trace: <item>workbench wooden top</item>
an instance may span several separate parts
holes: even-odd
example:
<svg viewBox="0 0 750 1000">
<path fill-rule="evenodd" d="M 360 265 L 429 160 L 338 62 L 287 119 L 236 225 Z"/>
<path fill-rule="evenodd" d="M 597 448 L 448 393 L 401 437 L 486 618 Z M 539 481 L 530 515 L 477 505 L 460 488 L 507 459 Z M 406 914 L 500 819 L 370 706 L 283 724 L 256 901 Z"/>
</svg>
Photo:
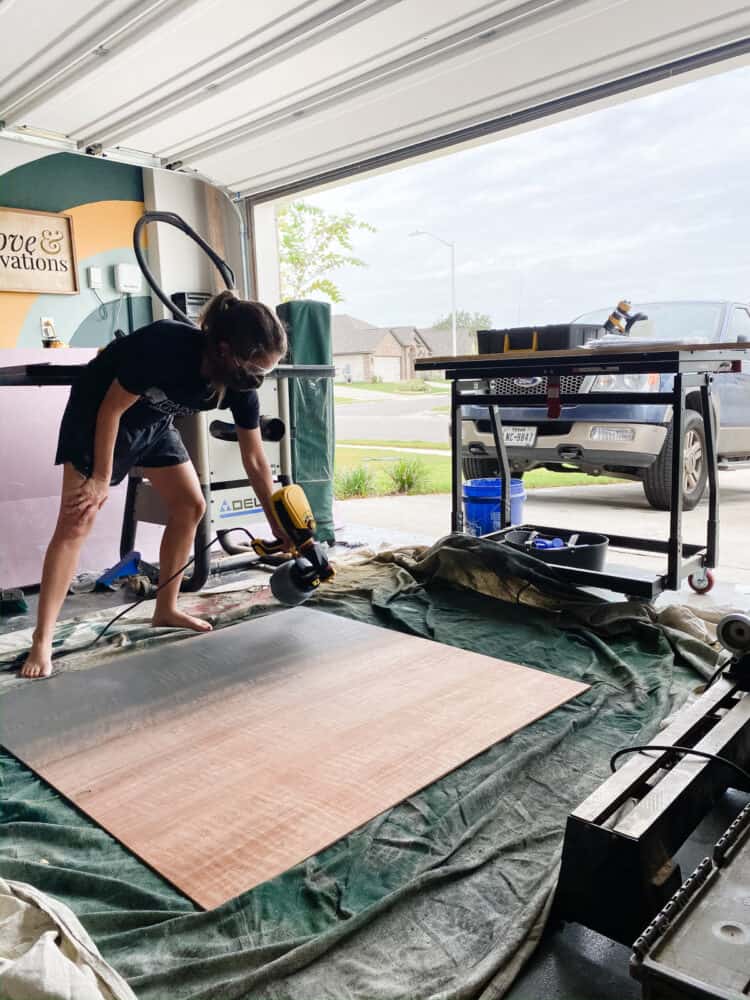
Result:
<svg viewBox="0 0 750 1000">
<path fill-rule="evenodd" d="M 702 344 L 671 342 L 654 342 L 650 344 L 636 344 L 627 342 L 621 345 L 614 343 L 595 348 L 585 347 L 547 351 L 515 350 L 503 353 L 432 357 L 417 359 L 415 363 L 415 370 L 446 369 L 454 367 L 458 363 L 510 363 L 522 361 L 538 361 L 543 363 L 557 359 L 579 358 L 591 360 L 626 354 L 643 355 L 671 355 L 699 353 L 710 351 L 729 355 L 732 352 L 747 352 L 750 348 L 750 343 L 706 343 Z"/>
</svg>

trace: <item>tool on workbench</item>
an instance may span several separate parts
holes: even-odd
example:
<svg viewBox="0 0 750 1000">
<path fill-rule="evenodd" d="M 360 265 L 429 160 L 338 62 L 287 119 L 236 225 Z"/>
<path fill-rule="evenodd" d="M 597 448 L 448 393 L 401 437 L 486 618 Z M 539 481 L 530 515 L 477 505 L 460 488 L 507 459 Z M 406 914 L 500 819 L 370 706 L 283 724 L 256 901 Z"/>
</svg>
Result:
<svg viewBox="0 0 750 1000">
<path fill-rule="evenodd" d="M 750 617 L 736 612 L 725 616 L 716 628 L 719 641 L 734 656 L 729 663 L 723 663 L 700 697 L 675 713 L 670 724 L 659 733 L 655 743 L 624 746 L 611 757 L 610 765 L 614 773 L 568 816 L 554 907 L 556 917 L 583 925 L 630 946 L 682 886 L 679 853 L 685 841 L 730 788 L 744 794 L 750 791 L 750 687 L 747 660 L 750 656 Z M 621 757 L 630 757 L 622 767 L 614 767 Z M 690 997 L 709 996 L 697 990 Z"/>
<path fill-rule="evenodd" d="M 487 535 L 492 539 L 524 552 L 547 563 L 563 566 L 602 571 L 605 567 L 609 543 L 608 537 L 598 533 L 549 528 L 539 528 L 522 525 Z"/>
<path fill-rule="evenodd" d="M 632 303 L 628 300 L 622 299 L 617 305 L 603 325 L 603 327 L 607 333 L 625 336 L 629 334 L 631 328 L 636 322 L 647 319 L 647 315 L 639 312 L 631 315 Z"/>
<path fill-rule="evenodd" d="M 271 593 L 282 603 L 291 606 L 302 603 L 324 582 L 332 578 L 336 572 L 329 563 L 323 546 L 315 540 L 316 523 L 310 505 L 304 492 L 298 484 L 285 485 L 271 496 L 271 503 L 276 525 L 292 542 L 293 548 L 290 554 L 285 542 L 278 539 L 267 541 L 251 537 L 251 547 L 264 562 L 281 562 L 270 578 Z M 220 543 L 227 550 L 226 536 L 232 529 L 218 533 Z M 236 546 L 237 555 L 248 548 Z"/>
<path fill-rule="evenodd" d="M 228 555 L 243 554 L 254 562 L 254 549 L 231 550 L 224 545 L 227 529 L 245 529 L 248 535 L 264 532 L 264 507 L 248 481 L 243 462 L 237 427 L 226 419 L 227 409 L 220 407 L 215 410 L 175 417 L 175 423 L 197 473 L 207 509 L 195 532 L 193 572 L 180 584 L 183 592 L 199 592 L 212 571 L 233 571 L 239 568 L 238 560 L 220 560 L 211 565 L 211 540 L 215 535 Z M 294 421 L 290 380 L 333 378 L 336 369 L 331 365 L 290 363 L 278 365 L 258 390 L 260 411 L 259 430 L 273 476 L 281 482 L 290 482 L 294 471 L 292 449 Z M 133 234 L 133 250 L 144 277 L 154 293 L 177 321 L 199 327 L 201 311 L 212 295 L 207 291 L 184 291 L 170 296 L 160 285 L 143 243 L 146 228 L 152 224 L 169 225 L 194 242 L 209 258 L 227 289 L 236 290 L 235 275 L 228 263 L 184 220 L 173 212 L 145 212 L 137 222 Z M 121 539 L 121 556 L 136 547 L 138 525 L 145 523 L 164 524 L 164 506 L 143 469 L 133 469 L 129 474 Z"/>
<path fill-rule="evenodd" d="M 724 677 L 739 689 L 745 691 L 750 691 L 750 617 L 741 613 L 730 613 L 722 618 L 717 627 L 717 639 L 727 650 L 733 654 L 730 662 L 724 671 Z"/>
</svg>

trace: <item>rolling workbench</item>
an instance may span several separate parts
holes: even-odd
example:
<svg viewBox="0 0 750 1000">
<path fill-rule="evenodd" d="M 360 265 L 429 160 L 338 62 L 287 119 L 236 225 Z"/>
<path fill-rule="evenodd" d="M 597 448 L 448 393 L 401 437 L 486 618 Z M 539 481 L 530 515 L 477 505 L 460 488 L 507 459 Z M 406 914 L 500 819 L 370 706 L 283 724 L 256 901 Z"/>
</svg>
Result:
<svg viewBox="0 0 750 1000">
<path fill-rule="evenodd" d="M 596 587 L 650 600 L 665 590 L 679 590 L 685 577 L 702 576 L 716 565 L 719 527 L 717 470 L 717 436 L 711 389 L 715 374 L 740 370 L 748 344 L 630 344 L 626 343 L 552 351 L 512 351 L 500 354 L 420 358 L 414 363 L 417 372 L 442 371 L 451 383 L 450 419 L 451 435 L 451 528 L 455 533 L 465 530 L 461 501 L 462 471 L 462 405 L 487 407 L 499 462 L 501 479 L 500 531 L 489 536 L 499 540 L 510 525 L 510 470 L 500 414 L 500 407 L 540 406 L 540 395 L 506 395 L 493 391 L 492 382 L 496 379 L 546 378 L 546 407 L 549 420 L 559 418 L 562 405 L 588 404 L 627 405 L 647 403 L 673 406 L 672 484 L 668 540 L 608 535 L 611 547 L 667 556 L 667 572 L 653 573 L 618 567 L 605 571 L 560 566 L 556 567 L 575 586 Z M 682 541 L 682 498 L 683 432 L 686 392 L 699 390 L 705 430 L 708 474 L 708 510 L 705 544 L 687 544 Z M 615 391 L 560 394 L 560 380 L 566 376 L 649 374 L 672 376 L 672 387 L 655 392 Z M 523 528 L 550 534 L 559 529 L 523 524 Z"/>
</svg>

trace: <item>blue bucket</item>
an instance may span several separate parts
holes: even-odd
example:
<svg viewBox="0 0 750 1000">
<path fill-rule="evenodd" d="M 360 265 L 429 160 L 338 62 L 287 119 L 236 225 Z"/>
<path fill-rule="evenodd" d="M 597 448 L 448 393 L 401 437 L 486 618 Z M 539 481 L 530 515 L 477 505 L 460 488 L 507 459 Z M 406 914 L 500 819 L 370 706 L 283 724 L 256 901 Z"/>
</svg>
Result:
<svg viewBox="0 0 750 1000">
<path fill-rule="evenodd" d="M 481 478 L 466 481 L 463 486 L 463 498 L 465 526 L 467 532 L 476 536 L 488 534 L 494 531 L 500 530 L 500 510 L 501 478 Z M 521 479 L 511 479 L 511 525 L 523 524 L 523 510 L 526 494 Z"/>
</svg>

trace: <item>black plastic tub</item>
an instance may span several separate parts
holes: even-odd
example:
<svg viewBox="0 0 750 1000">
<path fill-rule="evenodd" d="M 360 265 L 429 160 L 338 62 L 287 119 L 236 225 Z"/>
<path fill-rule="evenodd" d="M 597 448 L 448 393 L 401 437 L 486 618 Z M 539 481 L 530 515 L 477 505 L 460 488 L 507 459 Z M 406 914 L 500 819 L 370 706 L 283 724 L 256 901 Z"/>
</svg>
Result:
<svg viewBox="0 0 750 1000">
<path fill-rule="evenodd" d="M 605 566 L 609 541 L 607 536 L 596 533 L 522 525 L 486 536 L 496 541 L 510 546 L 549 564 L 603 571 Z M 533 545 L 535 539 L 551 540 L 559 537 L 565 544 L 563 548 L 538 548 Z"/>
</svg>

